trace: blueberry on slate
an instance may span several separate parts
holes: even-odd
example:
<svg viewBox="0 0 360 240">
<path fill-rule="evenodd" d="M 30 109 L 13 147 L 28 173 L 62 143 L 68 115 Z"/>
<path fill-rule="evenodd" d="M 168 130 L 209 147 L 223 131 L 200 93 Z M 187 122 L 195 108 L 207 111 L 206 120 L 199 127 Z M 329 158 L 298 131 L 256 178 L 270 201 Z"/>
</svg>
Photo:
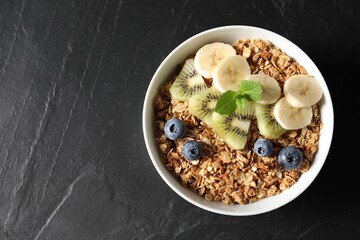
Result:
<svg viewBox="0 0 360 240">
<path fill-rule="evenodd" d="M 176 140 L 183 137 L 184 136 L 186 132 L 186 128 L 184 122 L 178 118 L 170 118 L 165 124 L 164 128 L 164 132 L 168 138 L 172 140 Z"/>
<path fill-rule="evenodd" d="M 196 160 L 198 160 L 203 154 L 203 148 L 201 144 L 197 141 L 193 140 L 189 140 L 183 145 L 182 149 L 182 153 L 185 158 L 186 159 L 191 161 Z"/>
<path fill-rule="evenodd" d="M 254 149 L 257 154 L 262 157 L 265 157 L 271 155 L 273 152 L 273 145 L 271 141 L 265 138 L 258 138 L 254 144 Z"/>
<path fill-rule="evenodd" d="M 294 170 L 299 168 L 303 160 L 303 155 L 301 151 L 296 147 L 292 146 L 288 146 L 281 149 L 278 155 L 278 164 L 286 170 Z"/>
</svg>

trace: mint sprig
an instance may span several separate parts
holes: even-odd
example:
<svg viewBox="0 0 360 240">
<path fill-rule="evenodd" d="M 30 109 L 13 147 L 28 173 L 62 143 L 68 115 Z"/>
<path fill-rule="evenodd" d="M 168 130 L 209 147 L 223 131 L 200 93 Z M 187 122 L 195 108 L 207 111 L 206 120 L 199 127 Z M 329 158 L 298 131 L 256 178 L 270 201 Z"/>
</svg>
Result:
<svg viewBox="0 0 360 240">
<path fill-rule="evenodd" d="M 260 83 L 254 81 L 246 80 L 241 80 L 239 86 L 238 92 L 233 91 L 229 90 L 223 93 L 218 100 L 215 107 L 215 111 L 221 114 L 228 115 L 236 111 L 237 108 L 245 108 L 249 101 L 257 101 L 261 96 L 263 91 Z"/>
</svg>

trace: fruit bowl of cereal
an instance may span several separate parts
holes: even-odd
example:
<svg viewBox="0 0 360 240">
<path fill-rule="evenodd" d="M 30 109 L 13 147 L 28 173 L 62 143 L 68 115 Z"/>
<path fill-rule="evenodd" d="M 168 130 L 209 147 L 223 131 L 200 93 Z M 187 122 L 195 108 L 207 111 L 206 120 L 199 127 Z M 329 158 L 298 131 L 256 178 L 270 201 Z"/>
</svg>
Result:
<svg viewBox="0 0 360 240">
<path fill-rule="evenodd" d="M 325 162 L 331 145 L 334 123 L 333 105 L 327 85 L 320 71 L 308 55 L 293 43 L 279 34 L 258 27 L 233 25 L 218 27 L 199 33 L 183 42 L 170 53 L 161 63 L 150 81 L 144 100 L 142 121 L 145 144 L 151 160 L 158 173 L 171 189 L 184 199 L 198 207 L 215 213 L 236 216 L 243 216 L 259 214 L 274 210 L 290 202 L 307 189 L 317 176 Z"/>
</svg>

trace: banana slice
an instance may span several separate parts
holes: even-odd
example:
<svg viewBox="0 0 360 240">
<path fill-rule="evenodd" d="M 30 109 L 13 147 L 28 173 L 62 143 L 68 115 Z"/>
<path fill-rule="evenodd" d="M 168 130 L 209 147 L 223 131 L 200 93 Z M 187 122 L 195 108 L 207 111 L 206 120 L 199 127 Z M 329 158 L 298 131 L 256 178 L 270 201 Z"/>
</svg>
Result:
<svg viewBox="0 0 360 240">
<path fill-rule="evenodd" d="M 219 63 L 215 68 L 213 74 L 213 85 L 222 93 L 228 90 L 237 91 L 239 90 L 239 84 L 241 80 L 245 80 L 247 76 L 251 74 L 250 67 L 246 59 L 239 55 L 238 55 L 228 57 Z"/>
<path fill-rule="evenodd" d="M 289 130 L 293 130 L 300 129 L 306 126 L 311 123 L 311 121 L 313 114 L 312 109 L 309 105 L 309 107 L 305 107 L 299 108 L 291 106 L 285 97 L 281 97 L 275 104 L 274 109 L 274 116 L 276 120 L 284 129 Z"/>
<path fill-rule="evenodd" d="M 261 84 L 263 90 L 261 98 L 257 101 L 258 103 L 263 104 L 272 104 L 274 103 L 280 98 L 281 94 L 281 89 L 279 83 L 274 78 L 270 76 L 265 74 L 259 73 L 260 74 L 256 74 L 248 75 L 246 79 L 249 80 L 255 81 Z"/>
<path fill-rule="evenodd" d="M 293 75 L 285 81 L 284 86 L 284 95 L 291 106 L 300 108 L 303 107 L 308 107 L 312 105 L 317 103 L 321 99 L 323 92 L 322 94 L 322 89 L 320 85 L 315 78 L 309 75 Z"/>
<path fill-rule="evenodd" d="M 236 52 L 234 48 L 229 44 L 224 43 L 220 42 L 215 42 L 204 45 L 196 52 L 194 59 L 194 65 L 197 72 L 201 74 L 204 78 L 212 78 L 212 74 L 214 69 L 218 64 L 219 62 L 228 57 L 236 55 Z"/>
</svg>

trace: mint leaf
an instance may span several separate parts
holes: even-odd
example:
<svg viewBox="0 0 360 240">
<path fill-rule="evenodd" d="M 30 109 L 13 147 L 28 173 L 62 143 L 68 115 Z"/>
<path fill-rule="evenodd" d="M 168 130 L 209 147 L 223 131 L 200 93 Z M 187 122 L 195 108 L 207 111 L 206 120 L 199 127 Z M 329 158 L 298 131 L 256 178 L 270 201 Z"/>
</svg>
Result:
<svg viewBox="0 0 360 240">
<path fill-rule="evenodd" d="M 249 101 L 240 94 L 238 94 L 236 99 L 236 103 L 237 107 L 241 108 L 245 108 L 247 104 Z"/>
<path fill-rule="evenodd" d="M 227 115 L 233 113 L 237 108 L 238 107 L 236 101 L 237 103 L 237 97 L 238 93 L 234 92 L 235 91 L 228 90 L 221 95 L 217 102 L 214 110 L 218 113 Z"/>
<path fill-rule="evenodd" d="M 249 80 L 241 80 L 239 86 L 239 90 L 240 91 L 236 92 L 229 90 L 223 93 L 218 100 L 215 107 L 215 111 L 221 114 L 228 115 L 234 112 L 238 108 L 245 108 L 248 102 L 252 101 L 256 101 L 260 99 L 263 90 L 261 84 L 257 82 Z"/>
<path fill-rule="evenodd" d="M 255 101 L 259 100 L 262 94 L 262 90 L 263 91 L 260 83 L 254 81 L 248 80 L 241 80 L 239 86 L 239 93 L 241 93 L 242 94 L 244 98 L 248 99 L 250 101 Z"/>
</svg>

